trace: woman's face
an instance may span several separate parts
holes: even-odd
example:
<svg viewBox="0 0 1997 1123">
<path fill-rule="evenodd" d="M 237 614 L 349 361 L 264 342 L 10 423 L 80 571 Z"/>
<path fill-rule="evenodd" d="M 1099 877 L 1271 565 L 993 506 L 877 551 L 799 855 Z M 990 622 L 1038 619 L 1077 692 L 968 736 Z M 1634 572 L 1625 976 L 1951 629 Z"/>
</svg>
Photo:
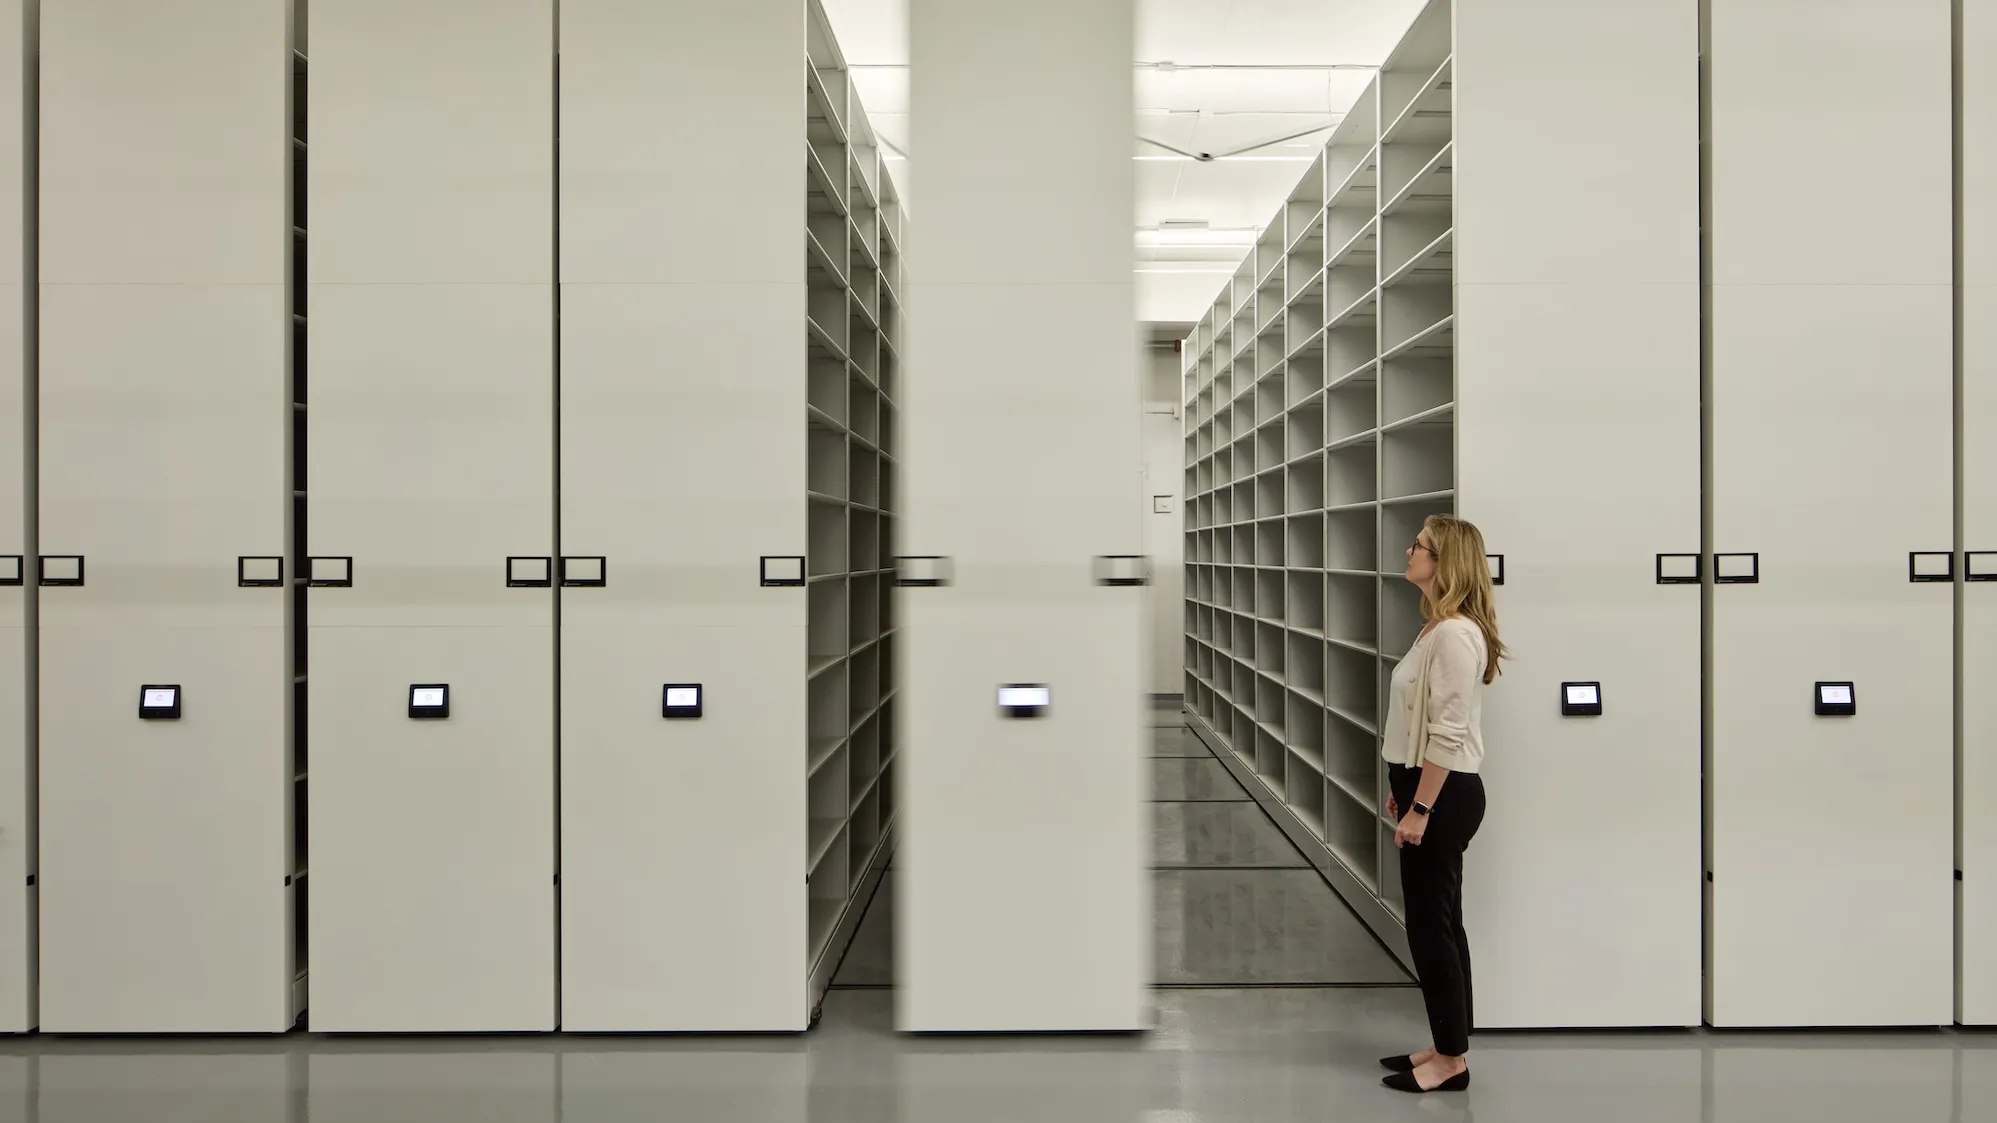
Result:
<svg viewBox="0 0 1997 1123">
<path fill-rule="evenodd" d="M 1418 586 L 1426 588 L 1432 583 L 1436 572 L 1436 558 L 1432 548 L 1433 544 L 1429 531 L 1425 526 L 1419 533 L 1415 542 L 1407 547 L 1407 567 L 1404 575 L 1406 580 Z"/>
</svg>

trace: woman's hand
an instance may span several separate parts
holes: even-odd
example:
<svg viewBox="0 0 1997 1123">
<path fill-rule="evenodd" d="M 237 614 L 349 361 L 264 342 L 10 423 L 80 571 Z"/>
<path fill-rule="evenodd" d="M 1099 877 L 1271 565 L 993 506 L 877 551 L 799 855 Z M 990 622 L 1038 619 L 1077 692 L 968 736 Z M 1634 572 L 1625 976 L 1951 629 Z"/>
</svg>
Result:
<svg viewBox="0 0 1997 1123">
<path fill-rule="evenodd" d="M 1428 823 L 1428 816 L 1410 813 L 1398 819 L 1395 831 L 1395 843 L 1398 848 L 1407 845 L 1420 846 Z"/>
<path fill-rule="evenodd" d="M 1400 816 L 1396 801 L 1390 793 L 1387 798 L 1386 806 L 1386 810 L 1388 818 L 1393 821 L 1398 822 Z"/>
</svg>

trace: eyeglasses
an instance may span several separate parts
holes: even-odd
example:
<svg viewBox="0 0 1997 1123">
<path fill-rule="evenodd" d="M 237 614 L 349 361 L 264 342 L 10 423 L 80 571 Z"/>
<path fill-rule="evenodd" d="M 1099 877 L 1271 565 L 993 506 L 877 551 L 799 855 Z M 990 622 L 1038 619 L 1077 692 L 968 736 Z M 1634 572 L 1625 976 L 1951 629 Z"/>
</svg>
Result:
<svg viewBox="0 0 1997 1123">
<path fill-rule="evenodd" d="M 1440 557 L 1432 547 L 1423 544 L 1418 537 L 1406 550 L 1411 556 L 1415 551 L 1420 550 L 1428 552 L 1431 557 Z"/>
</svg>

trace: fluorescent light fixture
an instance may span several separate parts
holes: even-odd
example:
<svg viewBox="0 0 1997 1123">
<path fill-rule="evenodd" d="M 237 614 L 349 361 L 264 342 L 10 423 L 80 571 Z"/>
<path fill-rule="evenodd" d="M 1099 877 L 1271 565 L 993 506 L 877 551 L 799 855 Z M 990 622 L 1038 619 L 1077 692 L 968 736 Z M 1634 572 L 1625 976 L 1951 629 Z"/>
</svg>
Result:
<svg viewBox="0 0 1997 1123">
<path fill-rule="evenodd" d="M 1311 163 L 1317 158 L 1313 155 L 1303 156 L 1248 155 L 1218 156 L 1208 161 L 1197 161 L 1192 157 L 1174 154 L 1143 155 L 1133 155 L 1132 159 L 1139 162 L 1260 162 L 1283 163 Z"/>
<path fill-rule="evenodd" d="M 1135 232 L 1137 242 L 1148 247 L 1180 247 L 1184 248 L 1223 247 L 1246 247 L 1254 245 L 1263 233 L 1262 229 L 1250 227 L 1218 228 L 1164 227 L 1156 228 L 1138 227 Z"/>
</svg>

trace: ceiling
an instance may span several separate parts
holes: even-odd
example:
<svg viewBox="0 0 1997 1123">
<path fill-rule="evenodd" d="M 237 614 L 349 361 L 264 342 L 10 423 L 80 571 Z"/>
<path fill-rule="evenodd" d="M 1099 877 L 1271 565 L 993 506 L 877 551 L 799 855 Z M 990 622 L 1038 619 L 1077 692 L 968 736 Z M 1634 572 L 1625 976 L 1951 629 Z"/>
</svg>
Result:
<svg viewBox="0 0 1997 1123">
<path fill-rule="evenodd" d="M 1138 112 L 1135 124 L 1137 292 L 1140 321 L 1189 324 L 1199 318 L 1303 173 L 1328 134 L 1423 6 L 1424 0 L 1139 0 L 1135 78 Z M 876 130 L 893 149 L 908 153 L 907 0 L 821 0 Z M 1202 162 L 1182 153 L 1210 153 L 1219 158 Z"/>
</svg>

